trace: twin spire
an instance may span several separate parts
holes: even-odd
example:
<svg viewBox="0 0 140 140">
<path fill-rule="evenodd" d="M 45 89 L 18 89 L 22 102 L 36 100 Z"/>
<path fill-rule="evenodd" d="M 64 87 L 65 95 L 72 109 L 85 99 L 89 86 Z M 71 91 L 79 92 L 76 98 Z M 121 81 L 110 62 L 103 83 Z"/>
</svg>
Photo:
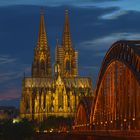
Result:
<svg viewBox="0 0 140 140">
<path fill-rule="evenodd" d="M 44 12 L 45 11 L 41 10 L 40 15 L 40 22 L 38 36 L 37 46 L 42 48 L 43 46 L 43 48 L 46 47 L 44 48 L 48 47 L 48 45 L 46 31 L 44 17 Z M 66 49 L 72 47 L 72 45 L 70 33 L 69 21 L 68 14 L 68 10 L 65 10 L 65 17 L 64 26 L 62 38 L 62 47 L 64 47 Z"/>
<path fill-rule="evenodd" d="M 51 59 L 50 50 L 48 45 L 46 31 L 44 17 L 44 11 L 41 11 L 40 19 L 40 23 L 39 28 L 37 45 L 34 51 L 34 61 L 32 65 L 32 75 L 35 77 L 51 77 L 52 73 Z M 69 24 L 68 11 L 67 9 L 65 12 L 64 29 L 63 28 L 62 43 L 60 48 L 58 43 L 57 41 L 56 54 L 56 59 L 60 66 L 61 72 L 65 76 L 72 76 L 72 75 L 76 76 L 77 74 L 77 56 L 76 51 L 72 48 L 72 44 L 71 40 Z"/>
</svg>

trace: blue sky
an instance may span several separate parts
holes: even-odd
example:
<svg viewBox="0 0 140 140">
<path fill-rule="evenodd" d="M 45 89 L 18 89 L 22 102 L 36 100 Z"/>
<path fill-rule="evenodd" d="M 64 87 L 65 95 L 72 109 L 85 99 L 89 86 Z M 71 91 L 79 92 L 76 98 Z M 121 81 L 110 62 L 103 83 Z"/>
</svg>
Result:
<svg viewBox="0 0 140 140">
<path fill-rule="evenodd" d="M 55 7 L 56 6 L 69 5 L 73 6 L 88 7 L 96 6 L 101 7 L 118 7 L 122 9 L 123 10 L 135 10 L 140 11 L 140 4 L 139 6 L 140 1 L 138 0 L 1 0 L 0 2 L 0 6 L 18 5 L 36 5 L 51 6 Z"/>
<path fill-rule="evenodd" d="M 140 39 L 140 0 L 73 0 L 8 0 L 0 0 L 0 105 L 13 105 L 18 106 L 21 93 L 21 82 L 23 77 L 24 71 L 28 75 L 30 75 L 31 68 L 31 64 L 33 60 L 33 50 L 36 45 L 38 31 L 39 19 L 39 11 L 41 6 L 43 6 L 45 10 L 45 21 L 46 23 L 48 40 L 51 51 L 51 56 L 52 64 L 54 64 L 54 54 L 56 42 L 56 38 L 58 38 L 60 43 L 62 35 L 64 18 L 64 11 L 67 6 L 69 10 L 70 26 L 73 44 L 75 48 L 79 51 L 79 64 L 80 74 L 85 75 L 92 76 L 94 85 L 96 81 L 97 75 L 103 58 L 106 52 L 113 42 L 124 39 Z"/>
</svg>

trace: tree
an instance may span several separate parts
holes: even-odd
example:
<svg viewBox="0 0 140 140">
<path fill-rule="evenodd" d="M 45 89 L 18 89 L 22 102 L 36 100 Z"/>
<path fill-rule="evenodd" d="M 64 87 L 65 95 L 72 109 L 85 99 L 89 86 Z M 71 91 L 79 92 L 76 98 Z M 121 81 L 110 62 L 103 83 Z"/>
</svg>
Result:
<svg viewBox="0 0 140 140">
<path fill-rule="evenodd" d="M 35 127 L 34 122 L 26 120 L 27 119 L 23 119 L 21 122 L 13 124 L 13 122 L 11 121 L 6 121 L 2 123 L 0 123 L 0 131 L 1 137 L 5 140 L 24 140 L 25 138 L 29 138 L 33 137 L 33 136 L 35 132 Z"/>
</svg>

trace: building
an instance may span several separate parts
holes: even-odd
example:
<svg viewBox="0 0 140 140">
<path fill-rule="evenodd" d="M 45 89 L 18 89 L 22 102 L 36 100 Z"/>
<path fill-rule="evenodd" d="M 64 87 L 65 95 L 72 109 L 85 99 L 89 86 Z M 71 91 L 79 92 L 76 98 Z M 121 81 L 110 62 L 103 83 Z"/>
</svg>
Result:
<svg viewBox="0 0 140 140">
<path fill-rule="evenodd" d="M 34 60 L 32 66 L 32 73 L 31 77 L 24 77 L 22 83 L 22 94 L 20 104 L 20 116 L 23 118 L 35 119 L 39 121 L 43 120 L 49 116 L 55 116 L 74 117 L 79 100 L 83 97 L 88 97 L 92 96 L 92 80 L 88 77 L 80 77 L 78 74 L 78 52 L 74 49 L 72 44 L 69 25 L 68 10 L 66 10 L 65 15 L 64 28 L 62 38 L 62 43 L 61 45 L 57 42 L 56 46 L 55 61 L 54 69 L 52 69 L 50 53 L 50 49 L 48 43 L 45 26 L 44 17 L 44 13 L 41 13 L 40 18 L 40 23 L 39 28 L 38 39 L 36 47 L 34 50 Z"/>
<path fill-rule="evenodd" d="M 0 121 L 7 120 L 12 120 L 14 118 L 18 117 L 19 113 L 19 110 L 12 106 L 0 106 Z"/>
</svg>

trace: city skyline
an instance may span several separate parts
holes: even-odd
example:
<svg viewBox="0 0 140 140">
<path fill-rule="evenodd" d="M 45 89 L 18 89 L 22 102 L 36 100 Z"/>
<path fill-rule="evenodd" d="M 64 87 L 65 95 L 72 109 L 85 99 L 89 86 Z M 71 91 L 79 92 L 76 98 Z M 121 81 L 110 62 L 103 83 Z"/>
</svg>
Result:
<svg viewBox="0 0 140 140">
<path fill-rule="evenodd" d="M 125 2 L 107 0 L 99 3 L 92 1 L 78 3 L 70 1 L 66 4 L 64 1 L 58 2 L 56 1 L 52 3 L 51 2 L 47 5 L 42 1 L 44 3 L 30 3 L 25 1 L 21 1 L 21 3 L 16 2 L 16 1 L 12 3 L 8 2 L 4 4 L 7 1 L 0 2 L 0 15 L 1 19 L 0 24 L 0 40 L 1 44 L 0 65 L 0 77 L 1 81 L 0 92 L 0 105 L 14 105 L 18 106 L 18 102 L 21 95 L 21 80 L 24 76 L 24 72 L 28 75 L 30 72 L 33 55 L 33 49 L 36 45 L 38 30 L 39 22 L 39 16 L 40 6 L 43 4 L 45 11 L 45 18 L 48 36 L 48 41 L 52 54 L 54 53 L 54 49 L 56 44 L 56 38 L 61 39 L 63 27 L 64 11 L 67 6 L 70 14 L 70 22 L 72 38 L 74 44 L 77 50 L 79 50 L 79 62 L 84 69 L 88 69 L 93 76 L 95 82 L 100 66 L 102 60 L 105 53 L 110 46 L 113 42 L 122 39 L 133 39 L 135 40 L 140 38 L 140 30 L 139 26 L 140 20 L 140 12 L 138 7 L 130 6 L 131 4 L 136 5 L 135 3 L 127 1 L 127 9 L 124 5 Z M 54 63 L 54 57 L 51 62 Z M 115 8 L 115 3 L 117 5 Z M 105 4 L 103 7 L 103 3 Z"/>
</svg>

